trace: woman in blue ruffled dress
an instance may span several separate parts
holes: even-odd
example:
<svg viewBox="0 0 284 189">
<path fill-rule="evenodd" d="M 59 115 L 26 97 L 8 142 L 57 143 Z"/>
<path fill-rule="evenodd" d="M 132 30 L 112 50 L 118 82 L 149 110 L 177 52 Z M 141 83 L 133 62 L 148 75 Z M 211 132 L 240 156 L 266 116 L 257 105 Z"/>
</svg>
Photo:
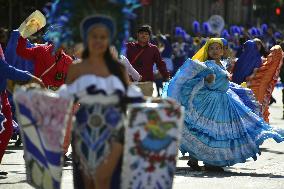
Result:
<svg viewBox="0 0 284 189">
<path fill-rule="evenodd" d="M 212 38 L 202 47 L 192 59 L 188 59 L 164 89 L 164 95 L 176 99 L 180 104 L 184 106 L 186 111 L 180 147 L 182 154 L 189 153 L 190 158 L 188 165 L 197 170 L 202 170 L 198 165 L 198 160 L 203 161 L 205 165 L 205 169 L 209 171 L 223 171 L 222 167 L 229 166 L 239 163 L 243 163 L 249 158 L 257 159 L 257 154 L 260 154 L 259 144 L 260 146 L 265 139 L 272 138 L 277 142 L 282 142 L 283 138 L 270 127 L 260 116 L 259 107 L 253 96 L 251 91 L 229 82 L 228 73 L 221 63 L 221 58 L 223 54 L 223 41 L 219 38 Z"/>
</svg>

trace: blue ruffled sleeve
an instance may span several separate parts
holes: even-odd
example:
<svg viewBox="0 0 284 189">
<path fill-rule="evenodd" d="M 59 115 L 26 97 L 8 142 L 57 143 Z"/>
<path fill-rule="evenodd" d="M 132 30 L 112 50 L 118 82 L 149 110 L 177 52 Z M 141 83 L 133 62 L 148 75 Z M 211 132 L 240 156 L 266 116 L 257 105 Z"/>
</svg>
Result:
<svg viewBox="0 0 284 189">
<path fill-rule="evenodd" d="M 187 96 L 189 96 L 191 91 L 194 86 L 198 85 L 203 86 L 204 84 L 204 78 L 210 74 L 213 74 L 213 71 L 209 68 L 203 63 L 195 60 L 188 59 L 178 71 L 172 79 L 164 86 L 162 96 L 163 98 L 170 97 L 174 99 L 182 105 L 186 107 L 187 105 Z"/>
</svg>

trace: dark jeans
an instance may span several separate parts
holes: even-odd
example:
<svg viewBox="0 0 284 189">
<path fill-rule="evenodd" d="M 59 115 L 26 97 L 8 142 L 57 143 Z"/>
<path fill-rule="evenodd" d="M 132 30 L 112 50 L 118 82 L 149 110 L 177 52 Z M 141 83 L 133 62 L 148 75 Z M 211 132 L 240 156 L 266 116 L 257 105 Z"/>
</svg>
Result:
<svg viewBox="0 0 284 189">
<path fill-rule="evenodd" d="M 184 63 L 186 58 L 184 57 L 175 57 L 173 61 L 174 66 L 173 75 L 174 75 L 183 64 Z"/>
<path fill-rule="evenodd" d="M 157 90 L 158 96 L 161 96 L 160 89 L 162 90 L 163 88 L 163 79 L 156 79 L 155 82 Z"/>
</svg>

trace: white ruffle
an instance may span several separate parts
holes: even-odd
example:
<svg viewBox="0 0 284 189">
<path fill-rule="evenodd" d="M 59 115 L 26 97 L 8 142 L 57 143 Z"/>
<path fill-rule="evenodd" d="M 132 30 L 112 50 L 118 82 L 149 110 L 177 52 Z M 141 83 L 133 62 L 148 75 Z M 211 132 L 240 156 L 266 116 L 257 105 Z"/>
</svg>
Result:
<svg viewBox="0 0 284 189">
<path fill-rule="evenodd" d="M 77 96 L 82 93 L 85 93 L 86 89 L 90 86 L 94 85 L 96 86 L 96 90 L 101 90 L 105 92 L 108 95 L 112 94 L 116 91 L 120 91 L 125 94 L 125 88 L 122 83 L 117 77 L 113 75 L 106 77 L 100 77 L 95 75 L 87 74 L 89 75 L 84 75 L 80 77 L 71 84 L 69 85 L 65 84 L 60 87 L 58 91 L 59 95 L 63 97 L 72 97 L 76 94 Z"/>
<path fill-rule="evenodd" d="M 80 102 L 83 101 L 90 102 L 92 101 L 101 102 L 102 99 L 105 99 L 107 104 L 109 102 L 108 101 L 104 94 L 98 94 L 96 99 L 95 99 L 89 95 L 86 89 L 91 86 L 95 86 L 95 90 L 99 91 L 103 91 L 106 95 L 110 97 L 110 99 L 117 98 L 118 101 L 119 99 L 114 93 L 118 91 L 130 98 L 136 98 L 143 97 L 143 93 L 141 91 L 137 86 L 133 85 L 128 86 L 127 91 L 125 88 L 123 84 L 118 77 L 112 75 L 108 77 L 101 77 L 94 75 L 85 75 L 80 77 L 71 84 L 69 85 L 66 84 L 60 87 L 59 91 L 58 89 L 58 93 L 61 97 L 70 98 L 71 98 L 75 96 L 80 98 Z"/>
</svg>

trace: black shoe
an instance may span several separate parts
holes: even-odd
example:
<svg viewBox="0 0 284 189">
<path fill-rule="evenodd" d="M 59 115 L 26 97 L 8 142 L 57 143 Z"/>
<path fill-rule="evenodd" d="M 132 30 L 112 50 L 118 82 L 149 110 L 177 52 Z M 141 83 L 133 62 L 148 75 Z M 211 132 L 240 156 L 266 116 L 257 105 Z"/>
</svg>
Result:
<svg viewBox="0 0 284 189">
<path fill-rule="evenodd" d="M 224 169 L 222 167 L 209 165 L 204 165 L 206 171 L 215 172 L 224 172 Z"/>
<path fill-rule="evenodd" d="M 198 165 L 198 161 L 194 161 L 190 160 L 187 162 L 188 167 L 189 165 L 193 170 L 197 171 L 201 171 L 201 167 Z"/>
<path fill-rule="evenodd" d="M 1 171 L 0 172 L 0 176 L 6 176 L 8 173 L 9 172 Z"/>
<path fill-rule="evenodd" d="M 20 138 L 15 142 L 15 146 L 18 147 L 22 144 L 21 138 Z"/>
<path fill-rule="evenodd" d="M 67 157 L 71 159 L 72 161 L 73 152 L 71 152 Z"/>
<path fill-rule="evenodd" d="M 69 165 L 70 164 L 66 161 L 64 161 L 63 167 L 68 167 Z"/>
<path fill-rule="evenodd" d="M 65 162 L 70 161 L 72 161 L 72 158 L 67 156 L 68 155 L 64 155 L 64 160 Z"/>
<path fill-rule="evenodd" d="M 271 96 L 270 102 L 269 105 L 270 105 L 274 103 L 276 103 L 276 99 L 275 99 Z"/>
<path fill-rule="evenodd" d="M 65 155 L 64 156 L 64 165 L 62 166 L 66 167 L 69 166 L 70 162 L 69 164 L 70 160 L 72 163 L 72 159 L 70 158 Z"/>
</svg>

